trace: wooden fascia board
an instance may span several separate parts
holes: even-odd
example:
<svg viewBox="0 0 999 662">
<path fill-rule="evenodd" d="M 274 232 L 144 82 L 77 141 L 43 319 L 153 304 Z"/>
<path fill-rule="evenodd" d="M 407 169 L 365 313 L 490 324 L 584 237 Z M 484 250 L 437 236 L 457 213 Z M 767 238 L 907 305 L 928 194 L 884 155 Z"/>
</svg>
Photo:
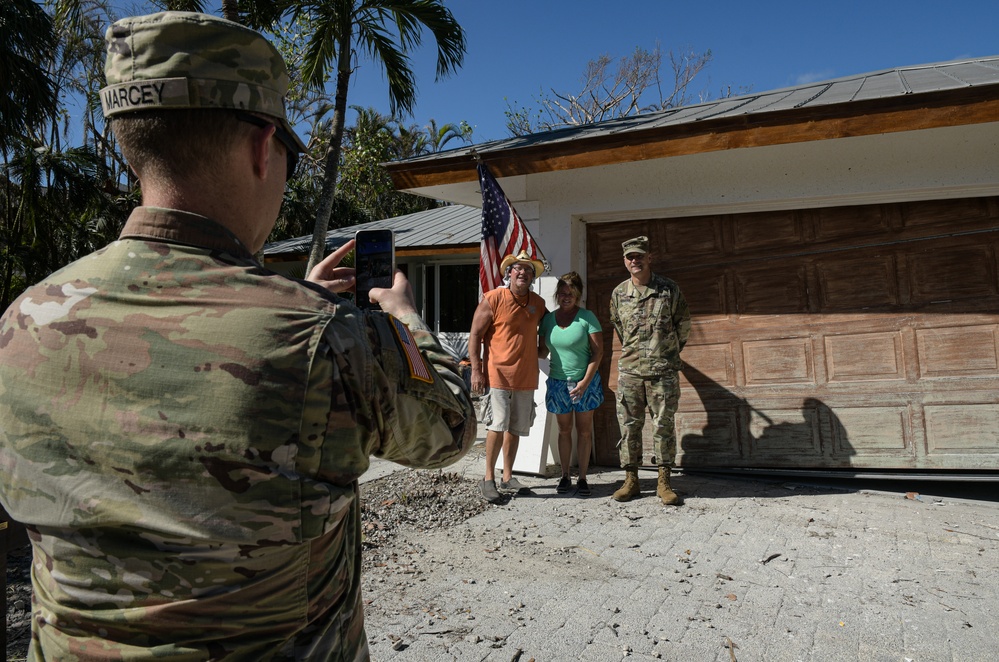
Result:
<svg viewBox="0 0 999 662">
<path fill-rule="evenodd" d="M 758 147 L 975 124 L 999 121 L 999 85 L 961 90 L 901 97 L 722 118 L 672 126 L 489 152 L 482 155 L 497 178 L 600 166 L 742 148 Z M 395 188 L 401 190 L 477 181 L 475 161 L 467 154 L 459 157 L 411 163 L 387 164 Z"/>
<path fill-rule="evenodd" d="M 432 246 L 422 247 L 396 248 L 396 257 L 415 257 L 455 255 L 478 255 L 480 250 L 480 244 L 471 245 L 463 244 L 451 246 Z M 264 262 L 305 262 L 308 258 L 308 252 L 301 253 L 284 253 L 264 256 Z"/>
<path fill-rule="evenodd" d="M 418 247 L 403 249 L 397 249 L 396 256 L 414 257 L 425 256 L 429 257 L 451 255 L 478 255 L 480 250 L 480 244 L 473 245 L 461 245 L 445 247 Z"/>
</svg>

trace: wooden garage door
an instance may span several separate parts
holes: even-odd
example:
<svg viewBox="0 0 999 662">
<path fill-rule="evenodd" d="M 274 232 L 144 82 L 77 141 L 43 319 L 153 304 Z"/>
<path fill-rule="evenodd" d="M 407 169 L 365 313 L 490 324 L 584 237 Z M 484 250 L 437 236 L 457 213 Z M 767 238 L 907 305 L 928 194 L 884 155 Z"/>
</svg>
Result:
<svg viewBox="0 0 999 662">
<path fill-rule="evenodd" d="M 588 303 L 605 327 L 605 359 L 601 369 L 609 389 L 616 389 L 619 343 L 608 322 L 610 291 L 626 277 L 620 250 L 621 240 L 644 233 L 651 238 L 655 269 L 679 282 L 693 314 L 692 335 L 683 354 L 682 398 L 676 419 L 679 466 L 999 470 L 999 198 L 968 199 L 595 224 L 588 226 Z M 616 465 L 619 434 L 611 392 L 595 419 L 597 463 Z M 647 423 L 645 462 L 651 456 Z"/>
</svg>

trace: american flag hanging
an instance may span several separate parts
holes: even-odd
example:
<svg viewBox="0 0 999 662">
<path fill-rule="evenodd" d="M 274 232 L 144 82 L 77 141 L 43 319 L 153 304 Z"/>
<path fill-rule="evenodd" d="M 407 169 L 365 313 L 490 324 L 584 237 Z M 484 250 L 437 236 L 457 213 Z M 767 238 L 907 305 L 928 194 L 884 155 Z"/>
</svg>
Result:
<svg viewBox="0 0 999 662">
<path fill-rule="evenodd" d="M 484 163 L 479 163 L 478 172 L 483 202 L 480 257 L 480 294 L 496 288 L 502 283 L 503 276 L 499 266 L 505 256 L 519 254 L 521 250 L 526 250 L 532 259 L 540 260 L 548 269 L 547 261 L 503 191 Z"/>
</svg>

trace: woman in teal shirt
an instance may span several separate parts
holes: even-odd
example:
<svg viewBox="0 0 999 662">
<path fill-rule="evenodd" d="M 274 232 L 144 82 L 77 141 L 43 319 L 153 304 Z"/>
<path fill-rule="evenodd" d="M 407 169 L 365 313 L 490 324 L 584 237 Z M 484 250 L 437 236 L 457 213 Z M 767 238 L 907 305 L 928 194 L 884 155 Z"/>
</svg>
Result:
<svg viewBox="0 0 999 662">
<path fill-rule="evenodd" d="M 559 277 L 554 298 L 556 309 L 546 314 L 541 322 L 539 330 L 550 352 L 550 372 L 547 380 L 546 409 L 556 415 L 559 430 L 558 447 L 562 471 L 562 476 L 556 489 L 558 493 L 568 492 L 572 487 L 569 474 L 572 445 L 572 431 L 575 424 L 579 473 L 576 492 L 580 496 L 589 496 L 590 492 L 586 477 L 591 452 L 593 411 L 603 402 L 603 390 L 598 368 L 602 355 L 601 325 L 593 313 L 579 306 L 583 285 L 581 277 L 574 271 Z"/>
</svg>

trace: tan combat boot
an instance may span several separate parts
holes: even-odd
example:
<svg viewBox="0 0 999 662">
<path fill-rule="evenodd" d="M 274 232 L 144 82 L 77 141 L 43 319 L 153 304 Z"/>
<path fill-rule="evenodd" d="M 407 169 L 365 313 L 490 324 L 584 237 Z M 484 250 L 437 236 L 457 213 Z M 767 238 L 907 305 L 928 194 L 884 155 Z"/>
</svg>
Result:
<svg viewBox="0 0 999 662">
<path fill-rule="evenodd" d="M 672 489 L 670 483 L 670 477 L 671 471 L 670 467 L 658 466 L 658 477 L 657 494 L 664 505 L 681 505 L 683 501 Z"/>
<path fill-rule="evenodd" d="M 626 476 L 622 487 L 613 493 L 612 498 L 617 501 L 622 502 L 628 502 L 640 493 L 637 468 L 625 468 Z"/>
</svg>

